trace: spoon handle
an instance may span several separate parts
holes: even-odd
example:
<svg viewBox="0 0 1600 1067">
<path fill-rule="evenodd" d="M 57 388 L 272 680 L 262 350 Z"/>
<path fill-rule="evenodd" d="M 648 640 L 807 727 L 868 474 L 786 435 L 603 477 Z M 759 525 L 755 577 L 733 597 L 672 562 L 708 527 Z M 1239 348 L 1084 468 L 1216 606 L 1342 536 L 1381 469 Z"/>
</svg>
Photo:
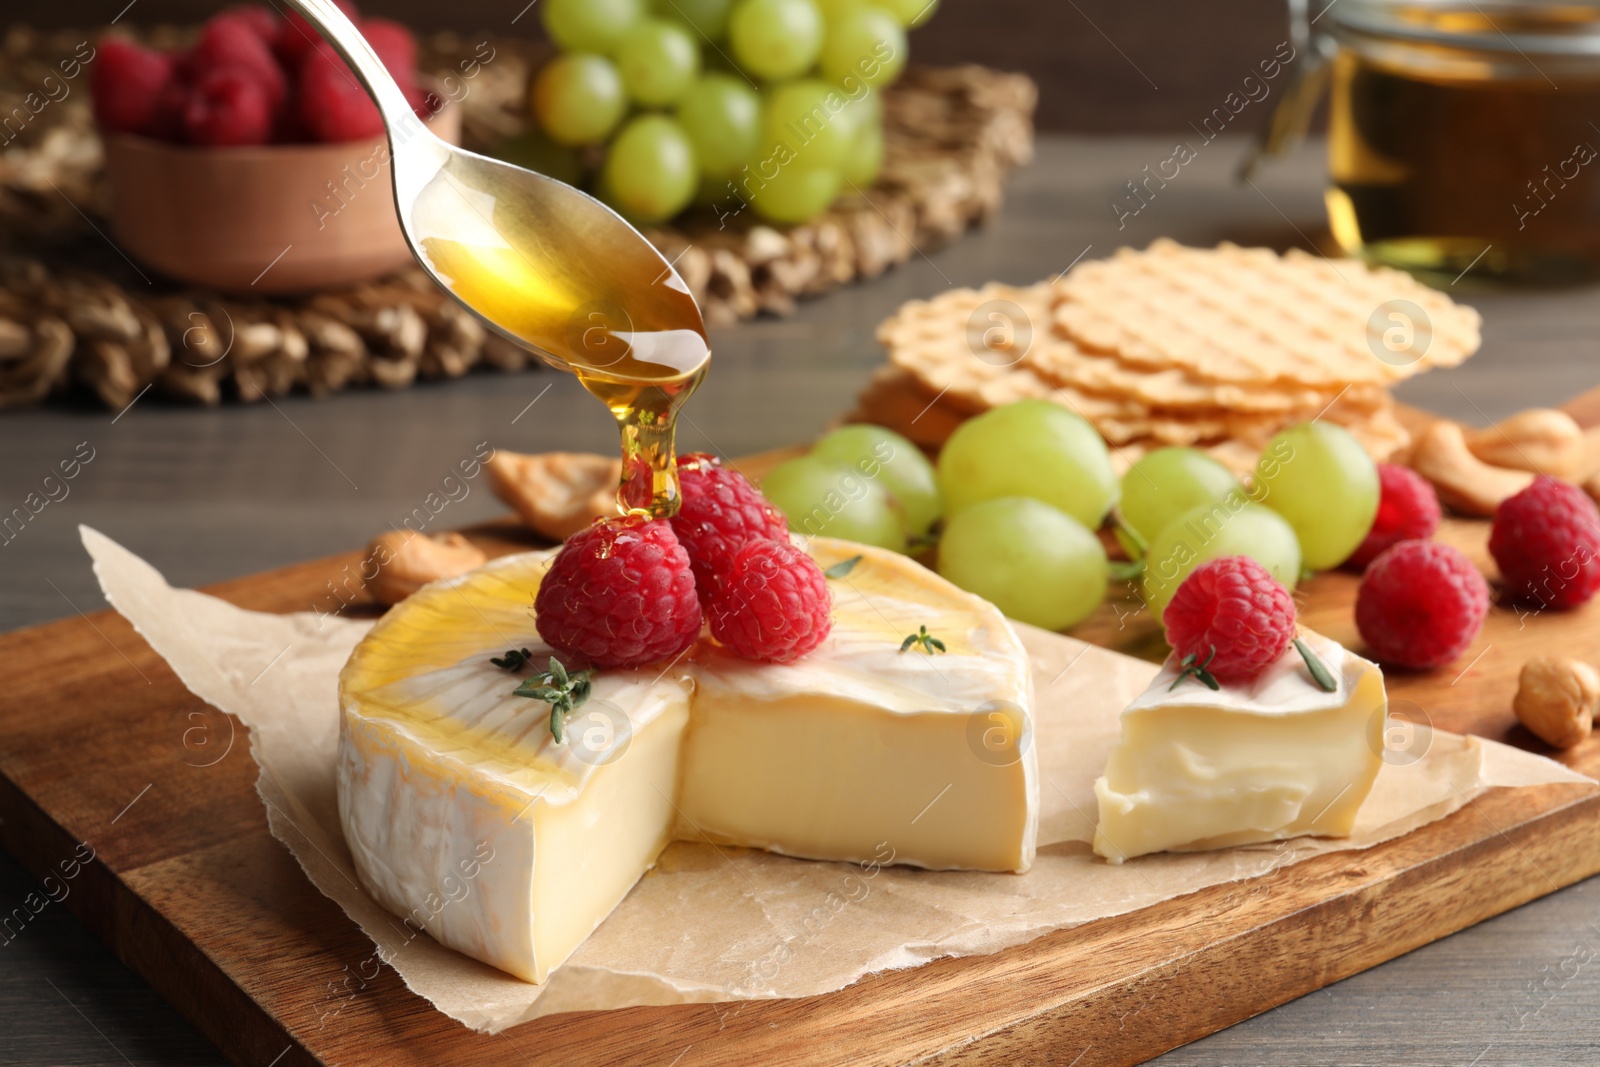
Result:
<svg viewBox="0 0 1600 1067">
<path fill-rule="evenodd" d="M 285 0 L 288 6 L 297 11 L 323 35 L 346 61 L 374 100 L 387 126 L 391 140 L 397 147 L 416 133 L 425 129 L 400 88 L 379 57 L 354 24 L 332 0 Z"/>
</svg>

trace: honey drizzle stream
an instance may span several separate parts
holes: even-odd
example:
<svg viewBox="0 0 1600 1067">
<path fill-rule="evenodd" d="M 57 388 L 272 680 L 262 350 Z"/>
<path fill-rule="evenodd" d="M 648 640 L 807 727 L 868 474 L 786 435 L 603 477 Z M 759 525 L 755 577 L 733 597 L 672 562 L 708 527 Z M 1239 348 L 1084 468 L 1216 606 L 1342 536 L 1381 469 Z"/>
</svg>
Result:
<svg viewBox="0 0 1600 1067">
<path fill-rule="evenodd" d="M 617 495 L 618 507 L 625 513 L 668 519 L 676 513 L 681 503 L 675 451 L 676 413 L 705 377 L 705 366 L 684 378 L 663 382 L 619 381 L 578 370 L 577 377 L 586 390 L 606 404 L 619 425 L 622 451 L 622 473 Z"/>
<path fill-rule="evenodd" d="M 676 513 L 680 500 L 673 438 L 677 413 L 705 376 L 710 358 L 700 311 L 679 276 L 640 235 L 614 221 L 596 223 L 594 213 L 575 201 L 557 202 L 530 193 L 529 176 L 506 168 L 463 165 L 457 158 L 418 194 L 409 221 L 419 252 L 458 299 L 553 366 L 569 372 L 611 411 L 621 433 L 623 470 L 617 499 L 621 512 L 664 518 Z M 583 255 L 553 255 L 554 249 L 583 249 Z"/>
</svg>

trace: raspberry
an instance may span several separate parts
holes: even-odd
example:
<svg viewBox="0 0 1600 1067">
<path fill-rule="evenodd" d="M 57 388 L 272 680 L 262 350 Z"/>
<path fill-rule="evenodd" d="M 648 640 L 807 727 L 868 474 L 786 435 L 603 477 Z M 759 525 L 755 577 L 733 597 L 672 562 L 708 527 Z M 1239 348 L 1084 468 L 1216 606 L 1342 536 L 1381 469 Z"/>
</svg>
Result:
<svg viewBox="0 0 1600 1067">
<path fill-rule="evenodd" d="M 263 144 L 267 142 L 272 128 L 273 116 L 266 89 L 248 73 L 223 70 L 215 70 L 201 76 L 188 100 L 183 113 L 183 125 L 188 140 L 193 144 L 213 147 Z"/>
<path fill-rule="evenodd" d="M 319 31 L 296 12 L 288 12 L 280 26 L 272 47 L 286 70 L 293 72 L 298 70 L 303 60 L 324 40 Z M 361 19 L 355 4 L 346 0 L 335 0 L 336 5 L 353 22 L 360 26 Z"/>
<path fill-rule="evenodd" d="M 100 44 L 91 82 L 94 115 L 101 128 L 110 132 L 147 133 L 156 125 L 158 101 L 172 76 L 173 63 L 170 57 L 147 49 L 128 41 L 110 39 Z"/>
<path fill-rule="evenodd" d="M 1359 586 L 1355 612 L 1357 627 L 1375 658 L 1389 664 L 1418 669 L 1437 667 L 1453 660 L 1470 645 L 1482 626 L 1489 604 L 1489 587 L 1483 577 L 1460 550 L 1441 543 L 1408 539 L 1389 548 L 1368 566 Z"/>
<path fill-rule="evenodd" d="M 383 134 L 384 126 L 377 108 L 353 73 L 330 45 L 324 43 L 317 46 L 300 66 L 298 81 L 300 96 L 301 121 L 319 142 L 335 142 L 372 139 Z"/>
<path fill-rule="evenodd" d="M 1576 486 L 1540 475 L 1529 487 L 1502 502 L 1494 513 L 1488 545 L 1513 598 L 1541 607 L 1570 609 L 1589 601 L 1600 588 L 1600 512 L 1586 494 Z"/>
<path fill-rule="evenodd" d="M 553 561 L 535 597 L 536 626 L 541 637 L 558 650 L 597 668 L 634 667 L 672 658 L 691 646 L 699 635 L 703 621 L 688 557 L 667 522 L 634 517 L 601 520 L 569 538 Z"/>
<path fill-rule="evenodd" d="M 1363 542 L 1343 565 L 1354 570 L 1363 570 L 1386 549 L 1401 540 L 1430 539 L 1438 527 L 1442 512 L 1436 494 L 1430 483 L 1412 470 L 1401 465 L 1384 463 L 1378 465 L 1380 484 L 1380 502 L 1373 525 Z"/>
<path fill-rule="evenodd" d="M 708 603 L 716 589 L 715 573 L 725 569 L 735 552 L 753 538 L 788 542 L 786 518 L 739 472 L 723 467 L 716 457 L 698 452 L 678 458 L 681 499 L 680 511 L 671 521 L 674 530 L 690 557 L 702 606 Z"/>
<path fill-rule="evenodd" d="M 751 539 L 736 551 L 721 572 L 708 609 L 712 635 L 740 657 L 786 664 L 812 651 L 825 639 L 831 627 L 831 599 L 824 574 L 808 554 L 787 541 Z"/>
<path fill-rule="evenodd" d="M 151 137 L 174 142 L 182 142 L 186 140 L 184 116 L 193 93 L 193 83 L 186 73 L 180 71 L 180 63 L 173 61 L 174 74 L 162 88 L 157 98 L 151 123 L 145 132 Z"/>
<path fill-rule="evenodd" d="M 267 44 L 248 20 L 241 13 L 223 13 L 207 22 L 193 51 L 190 63 L 198 81 L 203 81 L 207 74 L 220 71 L 249 76 L 262 85 L 273 108 L 280 107 L 288 94 L 288 84 L 284 73 Z"/>
<path fill-rule="evenodd" d="M 1283 654 L 1295 635 L 1296 609 L 1288 592 L 1258 561 L 1243 555 L 1218 558 L 1201 564 L 1182 582 L 1162 614 L 1168 640 L 1179 659 L 1190 657 L 1222 682 L 1245 682 L 1257 676 Z"/>
</svg>

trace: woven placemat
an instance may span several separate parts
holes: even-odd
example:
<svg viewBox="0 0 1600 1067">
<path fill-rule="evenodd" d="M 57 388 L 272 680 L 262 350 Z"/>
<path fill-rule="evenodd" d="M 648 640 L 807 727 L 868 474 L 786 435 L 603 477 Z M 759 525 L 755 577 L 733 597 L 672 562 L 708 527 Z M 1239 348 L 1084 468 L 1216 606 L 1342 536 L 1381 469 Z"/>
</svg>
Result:
<svg viewBox="0 0 1600 1067">
<path fill-rule="evenodd" d="M 89 398 L 118 411 L 144 393 L 204 404 L 257 400 L 299 389 L 320 397 L 358 384 L 400 389 L 417 379 L 454 378 L 476 367 L 518 371 L 533 362 L 523 350 L 488 333 L 415 268 L 355 287 L 295 298 L 254 300 L 141 278 L 105 236 L 101 145 L 89 113 L 88 64 L 65 80 L 61 61 L 88 54 L 99 31 L 42 33 L 15 26 L 6 33 L 0 55 L 0 232 L 9 250 L 0 260 L 0 409 L 54 398 Z M 1005 175 L 1031 157 L 1035 85 L 1025 76 L 965 66 L 948 68 L 911 67 L 885 95 L 886 164 L 872 189 L 845 197 L 819 219 L 792 228 L 761 225 L 746 212 L 730 220 L 691 216 L 647 235 L 679 269 L 713 327 L 765 313 L 788 314 L 798 300 L 877 274 L 960 233 L 999 208 Z M 421 39 L 422 70 L 459 79 L 464 146 L 480 151 L 525 128 L 525 84 L 544 46 L 490 35 L 441 34 Z M 151 44 L 172 48 L 192 37 L 193 29 L 153 28 L 142 34 Z"/>
</svg>

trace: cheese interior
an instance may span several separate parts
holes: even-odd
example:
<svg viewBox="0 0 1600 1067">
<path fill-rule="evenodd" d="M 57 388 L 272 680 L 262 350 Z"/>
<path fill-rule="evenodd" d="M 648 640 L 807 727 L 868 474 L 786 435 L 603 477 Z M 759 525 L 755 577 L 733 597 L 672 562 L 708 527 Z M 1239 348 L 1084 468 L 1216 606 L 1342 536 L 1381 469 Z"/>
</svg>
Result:
<svg viewBox="0 0 1600 1067">
<path fill-rule="evenodd" d="M 1249 686 L 1225 686 L 1218 693 L 1189 678 L 1172 688 L 1177 676 L 1174 660 L 1122 714 L 1122 735 L 1095 787 L 1099 809 L 1094 851 L 1113 862 L 1156 851 L 1188 851 L 1286 839 L 1299 835 L 1347 836 L 1381 765 L 1386 696 L 1379 668 L 1318 634 L 1301 635 L 1338 682 L 1334 692 L 1323 692 L 1311 679 L 1300 654 L 1292 648 Z"/>
<path fill-rule="evenodd" d="M 667 669 L 597 672 L 590 698 L 567 720 L 568 744 L 552 743 L 548 704 L 510 695 L 521 678 L 488 661 L 508 649 L 527 647 L 541 668 L 551 652 L 535 640 L 531 604 L 549 553 L 506 557 L 454 581 L 429 586 L 391 611 L 358 647 L 341 677 L 340 812 L 357 871 L 378 902 L 443 943 L 532 982 L 541 982 L 590 934 L 674 838 L 758 847 L 815 859 L 867 861 L 892 848 L 896 861 L 934 868 L 1024 871 L 1034 854 L 1038 808 L 1029 665 L 1017 636 L 997 610 L 899 555 L 816 538 L 808 546 L 823 567 L 857 554 L 864 557 L 846 577 L 832 580 L 834 626 L 825 644 L 795 665 L 741 661 L 707 641 Z M 922 624 L 947 643 L 948 654 L 899 653 L 900 640 Z"/>
</svg>

